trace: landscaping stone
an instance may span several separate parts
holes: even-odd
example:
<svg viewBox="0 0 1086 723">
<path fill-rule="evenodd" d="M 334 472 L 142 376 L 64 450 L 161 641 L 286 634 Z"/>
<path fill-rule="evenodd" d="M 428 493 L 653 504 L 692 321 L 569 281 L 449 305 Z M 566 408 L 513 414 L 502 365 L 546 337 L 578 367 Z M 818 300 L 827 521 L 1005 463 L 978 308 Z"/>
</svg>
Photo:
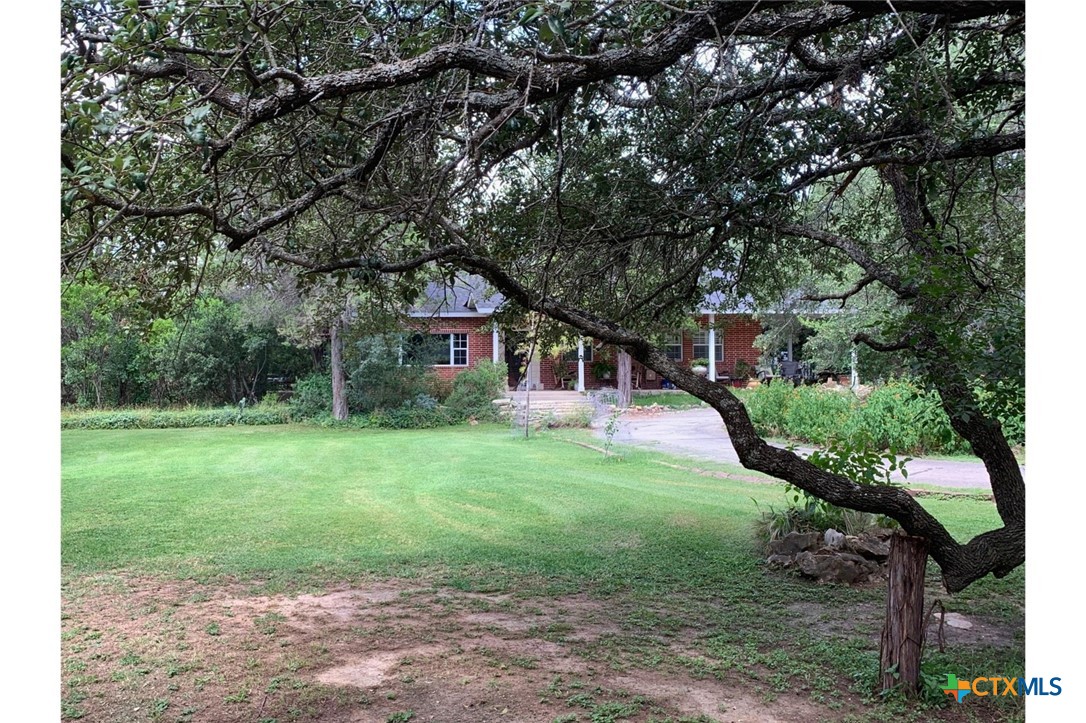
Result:
<svg viewBox="0 0 1086 723">
<path fill-rule="evenodd" d="M 769 543 L 769 553 L 775 555 L 793 555 L 808 550 L 813 550 L 821 546 L 822 536 L 819 532 L 802 533 L 790 532 L 783 537 Z"/>
<path fill-rule="evenodd" d="M 833 583 L 856 584 L 865 582 L 881 574 L 889 552 L 889 543 L 876 538 L 864 536 L 847 536 L 832 528 L 823 533 L 789 533 L 782 538 L 771 542 L 768 547 L 770 554 L 765 562 L 772 567 L 783 569 L 794 569 L 804 576 L 821 583 Z"/>
<path fill-rule="evenodd" d="M 833 582 L 849 584 L 864 582 L 879 571 L 878 565 L 859 556 L 842 553 L 816 554 L 806 551 L 795 555 L 795 565 L 801 574 L 821 582 Z"/>
<path fill-rule="evenodd" d="M 945 614 L 945 624 L 951 627 L 962 629 L 969 629 L 973 627 L 973 623 L 960 614 L 951 612 Z"/>
<path fill-rule="evenodd" d="M 888 541 L 866 536 L 861 537 L 853 536 L 844 536 L 844 548 L 851 552 L 866 558 L 883 562 L 888 558 L 889 554 L 890 545 Z"/>
</svg>

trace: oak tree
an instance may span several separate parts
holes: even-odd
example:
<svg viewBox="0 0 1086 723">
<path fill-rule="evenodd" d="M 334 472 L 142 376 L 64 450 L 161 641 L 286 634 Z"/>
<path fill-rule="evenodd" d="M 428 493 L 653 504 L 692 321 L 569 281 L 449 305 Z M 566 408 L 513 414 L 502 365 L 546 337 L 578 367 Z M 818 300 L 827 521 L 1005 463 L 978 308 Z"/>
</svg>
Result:
<svg viewBox="0 0 1086 723">
<path fill-rule="evenodd" d="M 481 274 L 512 303 L 620 349 L 718 410 L 743 464 L 789 482 L 829 502 L 894 517 L 909 534 L 924 538 L 950 592 L 987 575 L 1005 576 L 1025 561 L 1025 488 L 1022 473 L 997 421 L 985 416 L 977 403 L 977 385 L 1020 382 L 1024 123 L 1024 7 L 1022 2 L 548 2 L 512 0 L 385 1 L 338 3 L 65 0 L 63 4 L 62 111 L 64 270 L 102 269 L 153 296 L 187 282 L 207 254 L 240 253 L 361 288 L 390 275 L 411 287 L 424 267 Z M 901 353 L 938 392 L 955 428 L 986 466 L 1002 525 L 962 543 L 902 488 L 858 484 L 761 440 L 736 396 L 668 359 L 658 346 L 659 334 L 710 298 L 721 310 L 752 301 L 772 304 L 810 276 L 848 279 L 831 291 L 805 293 L 845 303 L 868 287 L 882 287 L 900 311 L 881 328 L 855 337 L 873 351 Z"/>
</svg>

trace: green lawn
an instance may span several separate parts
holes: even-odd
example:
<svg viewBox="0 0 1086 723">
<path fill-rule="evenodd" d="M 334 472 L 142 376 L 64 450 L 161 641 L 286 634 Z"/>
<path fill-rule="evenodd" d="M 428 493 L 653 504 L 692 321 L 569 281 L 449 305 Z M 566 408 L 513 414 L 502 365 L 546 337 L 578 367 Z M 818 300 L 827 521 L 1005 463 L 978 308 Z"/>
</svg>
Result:
<svg viewBox="0 0 1086 723">
<path fill-rule="evenodd" d="M 631 399 L 631 406 L 650 406 L 655 405 L 678 409 L 694 408 L 707 406 L 705 402 L 686 392 L 678 391 L 656 392 L 643 392 L 633 391 Z"/>
<path fill-rule="evenodd" d="M 611 579 L 635 568 L 674 579 L 656 558 L 678 556 L 719 554 L 727 540 L 743 538 L 754 495 L 765 501 L 779 497 L 764 485 L 722 491 L 722 481 L 697 478 L 641 461 L 609 462 L 596 453 L 552 439 L 519 440 L 503 429 L 455 428 L 438 432 L 357 432 L 284 426 L 271 428 L 163 430 L 65 433 L 63 447 L 63 561 L 75 571 L 86 572 L 117 567 L 153 571 L 200 567 L 232 575 L 295 572 L 316 565 L 344 572 L 387 571 L 400 566 L 500 565 L 516 572 Z M 645 538 L 636 561 L 613 553 L 611 544 L 635 534 Z M 677 515 L 686 519 L 680 535 L 669 521 Z"/>
<path fill-rule="evenodd" d="M 714 632 L 696 643 L 721 670 L 773 671 L 783 687 L 825 676 L 849 682 L 856 675 L 873 677 L 877 652 L 869 630 L 833 640 L 791 619 L 795 604 L 819 605 L 847 620 L 857 605 L 877 612 L 883 589 L 818 586 L 765 570 L 751 535 L 756 506 L 783 504 L 782 487 L 693 474 L 657 464 L 649 452 L 627 451 L 622 459 L 609 459 L 551 434 L 524 440 L 497 426 L 415 431 L 341 430 L 294 426 L 63 432 L 62 559 L 69 588 L 104 572 L 204 580 L 256 580 L 280 590 L 335 584 L 367 575 L 410 577 L 457 589 L 545 596 L 582 592 L 635 605 L 665 601 L 675 619 Z M 1018 571 L 1003 581 L 983 580 L 944 604 L 952 610 L 992 616 L 993 621 L 1018 621 L 1023 606 L 1022 573 Z M 1021 671 L 1021 639 L 1009 649 L 967 648 L 932 656 L 959 674 Z M 974 499 L 924 501 L 962 539 L 999 523 L 993 504 Z M 632 642 L 624 654 L 637 658 L 639 648 Z"/>
</svg>

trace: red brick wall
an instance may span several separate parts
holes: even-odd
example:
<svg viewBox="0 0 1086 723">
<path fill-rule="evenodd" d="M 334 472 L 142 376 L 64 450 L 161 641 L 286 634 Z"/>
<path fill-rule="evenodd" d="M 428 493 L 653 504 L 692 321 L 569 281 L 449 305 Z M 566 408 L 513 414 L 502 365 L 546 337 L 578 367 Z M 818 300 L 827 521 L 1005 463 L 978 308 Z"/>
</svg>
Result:
<svg viewBox="0 0 1086 723">
<path fill-rule="evenodd" d="M 610 380 L 600 380 L 594 375 L 593 367 L 596 361 L 607 361 L 613 366 L 617 366 L 615 350 L 611 348 L 593 349 L 592 361 L 585 361 L 584 381 L 586 389 L 598 389 L 606 387 L 615 387 L 616 372 L 613 372 Z M 557 389 L 552 370 L 554 361 L 546 359 L 541 368 L 541 372 L 545 375 L 542 379 L 545 389 Z M 578 361 L 564 361 L 567 374 L 574 380 L 573 389 L 576 384 Z M 586 341 L 586 346 L 590 342 Z"/>
<path fill-rule="evenodd" d="M 759 350 L 753 346 L 755 338 L 762 333 L 761 324 L 747 316 L 739 315 L 718 315 L 716 321 L 718 329 L 717 335 L 723 334 L 724 358 L 723 362 L 717 362 L 717 375 L 733 375 L 736 361 L 743 359 L 753 366 L 757 365 L 760 354 Z"/>
<path fill-rule="evenodd" d="M 490 318 L 470 317 L 466 318 L 435 318 L 419 325 L 420 330 L 430 333 L 468 333 L 468 366 L 436 366 L 432 369 L 439 377 L 450 380 L 462 371 L 475 365 L 482 359 L 492 359 L 493 351 Z M 723 337 L 724 360 L 717 360 L 717 375 L 721 376 L 733 374 L 736 361 L 742 358 L 752 365 L 757 365 L 760 351 L 753 347 L 754 340 L 761 332 L 761 324 L 745 315 L 718 315 L 716 316 L 717 338 Z M 593 372 L 594 361 L 606 360 L 615 365 L 615 352 L 612 348 L 594 349 L 593 361 L 585 363 L 585 389 L 596 389 L 615 386 L 615 373 L 609 381 L 597 379 Z M 553 358 L 543 358 L 540 367 L 540 380 L 545 390 L 556 389 Z M 693 358 L 693 337 L 691 333 L 683 332 L 683 363 L 688 365 Z M 640 389 L 660 389 L 661 378 L 658 374 L 656 380 L 647 380 L 646 370 L 641 369 Z M 577 373 L 577 361 L 564 362 L 568 373 L 575 381 Z M 708 317 L 704 315 L 697 320 L 702 328 L 708 328 Z M 639 366 L 635 361 L 633 370 L 636 375 Z"/>
<path fill-rule="evenodd" d="M 723 360 L 717 360 L 717 376 L 732 376 L 736 361 L 743 359 L 753 366 L 757 365 L 761 353 L 754 345 L 754 340 L 762 331 L 761 324 L 748 316 L 736 314 L 716 316 L 717 340 L 723 340 Z M 614 373 L 610 380 L 598 380 L 592 372 L 593 362 L 605 359 L 615 366 L 615 351 L 606 347 L 594 351 L 593 361 L 585 363 L 585 389 L 598 389 L 602 387 L 614 387 L 616 382 Z M 556 389 L 552 359 L 545 359 L 541 366 L 541 380 L 545 389 Z M 693 358 L 693 334 L 684 331 L 682 343 L 684 365 L 689 365 Z M 640 389 L 660 389 L 662 378 L 657 374 L 654 380 L 648 380 L 646 370 L 641 368 Z M 577 361 L 565 362 L 569 375 L 576 379 Z M 697 321 L 702 328 L 709 328 L 708 315 L 702 315 Z M 635 376 L 640 365 L 634 361 Z"/>
<path fill-rule="evenodd" d="M 481 360 L 491 360 L 493 351 L 491 322 L 489 318 L 477 317 L 466 318 L 430 318 L 427 323 L 419 325 L 420 331 L 433 334 L 456 333 L 468 333 L 468 366 L 433 366 L 433 371 L 441 378 L 451 380 L 458 374 L 468 368 L 473 367 Z"/>
</svg>

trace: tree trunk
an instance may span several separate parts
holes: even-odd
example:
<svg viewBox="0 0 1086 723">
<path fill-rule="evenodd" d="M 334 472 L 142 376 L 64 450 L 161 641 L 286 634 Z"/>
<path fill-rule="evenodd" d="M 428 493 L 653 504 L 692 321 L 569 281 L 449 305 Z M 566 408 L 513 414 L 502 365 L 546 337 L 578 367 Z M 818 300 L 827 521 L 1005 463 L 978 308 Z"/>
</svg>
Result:
<svg viewBox="0 0 1086 723">
<path fill-rule="evenodd" d="M 632 384 L 631 357 L 626 351 L 619 349 L 617 353 L 617 406 L 624 409 L 630 406 L 632 395 Z"/>
<path fill-rule="evenodd" d="M 923 634 L 924 584 L 928 541 L 924 538 L 896 534 L 891 541 L 888 569 L 889 575 L 886 614 L 881 640 L 880 659 L 882 690 L 889 690 L 899 685 L 909 694 L 918 691 Z"/>
<path fill-rule="evenodd" d="M 343 365 L 343 341 L 339 331 L 343 320 L 338 317 L 331 323 L 330 330 L 332 391 L 332 413 L 334 418 L 338 420 L 346 420 L 348 416 L 348 409 L 346 395 L 346 383 Z"/>
</svg>

